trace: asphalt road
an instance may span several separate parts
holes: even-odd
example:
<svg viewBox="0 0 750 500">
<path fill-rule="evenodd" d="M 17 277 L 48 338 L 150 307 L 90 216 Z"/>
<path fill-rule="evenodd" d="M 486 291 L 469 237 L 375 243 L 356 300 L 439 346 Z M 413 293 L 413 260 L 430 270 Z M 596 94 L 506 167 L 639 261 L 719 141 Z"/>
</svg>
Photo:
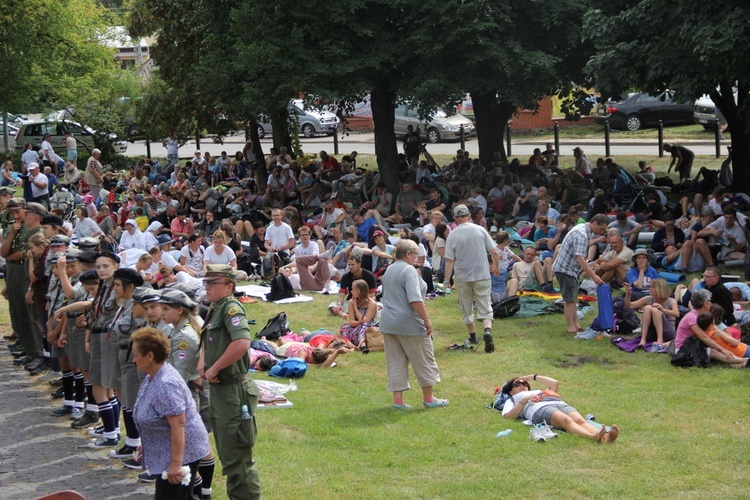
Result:
<svg viewBox="0 0 750 500">
<path fill-rule="evenodd" d="M 659 151 L 656 139 L 644 141 L 612 139 L 610 152 L 612 156 L 627 155 L 657 156 Z M 353 133 L 348 136 L 338 136 L 338 150 L 341 155 L 356 151 L 365 154 L 374 154 L 374 133 Z M 562 155 L 572 155 L 572 149 L 577 146 L 581 147 L 589 157 L 605 155 L 604 139 L 562 139 L 560 148 Z M 245 145 L 244 135 L 226 137 L 224 144 L 217 144 L 211 138 L 201 140 L 201 150 L 218 156 L 224 150 L 231 156 L 237 151 L 241 151 Z M 329 136 L 322 136 L 310 139 L 301 139 L 303 151 L 316 153 L 325 149 L 330 155 L 335 151 L 333 138 Z M 511 156 L 529 157 L 537 147 L 544 148 L 544 141 L 540 140 L 529 141 L 523 137 L 511 142 Z M 696 155 L 715 156 L 715 146 L 713 141 L 680 141 L 680 143 L 693 150 Z M 454 154 L 460 146 L 460 141 L 426 145 L 431 154 Z M 127 156 L 146 156 L 146 144 L 142 140 L 134 143 L 128 143 Z M 180 149 L 180 157 L 189 158 L 198 148 L 193 140 Z M 166 149 L 159 143 L 153 142 L 151 146 L 151 155 L 155 157 L 166 157 Z M 478 142 L 474 137 L 466 141 L 466 149 L 475 157 L 478 153 Z M 267 137 L 261 141 L 266 152 L 272 145 L 272 139 Z M 726 154 L 726 146 L 731 144 L 728 139 L 722 142 L 722 155 Z"/>
</svg>

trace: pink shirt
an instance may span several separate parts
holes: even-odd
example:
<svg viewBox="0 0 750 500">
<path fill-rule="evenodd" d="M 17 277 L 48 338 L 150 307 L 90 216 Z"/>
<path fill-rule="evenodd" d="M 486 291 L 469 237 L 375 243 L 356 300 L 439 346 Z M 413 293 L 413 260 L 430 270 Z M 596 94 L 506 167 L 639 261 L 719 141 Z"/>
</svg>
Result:
<svg viewBox="0 0 750 500">
<path fill-rule="evenodd" d="M 686 339 L 695 336 L 691 327 L 697 324 L 697 319 L 698 313 L 694 308 L 685 315 L 678 325 L 675 338 L 675 348 L 678 349 L 682 346 Z"/>
</svg>

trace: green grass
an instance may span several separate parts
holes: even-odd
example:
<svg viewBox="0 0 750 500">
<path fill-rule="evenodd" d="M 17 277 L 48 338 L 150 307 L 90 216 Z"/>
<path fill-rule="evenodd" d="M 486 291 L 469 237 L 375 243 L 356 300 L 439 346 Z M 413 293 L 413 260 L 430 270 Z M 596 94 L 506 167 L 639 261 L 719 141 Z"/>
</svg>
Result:
<svg viewBox="0 0 750 500">
<path fill-rule="evenodd" d="M 702 125 L 692 124 L 691 125 L 669 126 L 664 128 L 664 141 L 685 140 L 714 140 L 714 132 L 705 130 Z M 604 141 L 604 125 L 582 124 L 561 129 L 560 133 L 561 141 L 568 139 L 584 139 L 589 138 Z M 658 128 L 646 128 L 636 131 L 630 131 L 611 129 L 610 136 L 612 140 L 656 140 L 658 136 Z M 555 138 L 551 130 L 542 130 L 544 131 L 514 132 L 514 140 L 520 140 L 524 141 L 530 138 L 537 138 L 541 141 L 551 141 Z"/>
<path fill-rule="evenodd" d="M 495 354 L 447 351 L 443 348 L 466 338 L 455 297 L 450 295 L 427 303 L 436 331 L 433 339 L 442 380 L 436 387 L 436 394 L 451 401 L 449 408 L 419 410 L 420 392 L 415 380 L 405 398 L 416 409 L 402 412 L 390 409 L 391 396 L 386 390 L 384 353 L 354 354 L 339 357 L 338 366 L 330 370 L 312 369 L 298 383 L 299 391 L 288 394 L 294 409 L 261 411 L 258 415 L 259 435 L 255 450 L 266 497 L 320 497 L 438 498 L 558 496 L 562 490 L 569 497 L 622 497 L 635 498 L 714 495 L 738 497 L 747 495 L 739 471 L 747 466 L 748 433 L 747 372 L 719 367 L 686 370 L 672 368 L 666 355 L 621 352 L 607 341 L 576 341 L 566 334 L 562 315 L 497 321 L 494 328 L 497 350 Z M 621 426 L 621 438 L 614 446 L 598 445 L 585 439 L 563 434 L 554 442 L 540 444 L 530 441 L 527 428 L 483 407 L 492 400 L 493 390 L 511 377 L 531 373 L 545 374 L 560 380 L 562 396 L 584 414 L 594 412 L 599 422 Z M 246 306 L 249 317 L 257 319 L 256 332 L 278 311 L 286 310 L 293 330 L 338 327 L 339 322 L 324 311 L 330 298 L 315 295 L 315 302 L 283 306 L 262 303 Z M 495 438 L 495 433 L 508 427 L 514 431 L 508 438 Z"/>
</svg>

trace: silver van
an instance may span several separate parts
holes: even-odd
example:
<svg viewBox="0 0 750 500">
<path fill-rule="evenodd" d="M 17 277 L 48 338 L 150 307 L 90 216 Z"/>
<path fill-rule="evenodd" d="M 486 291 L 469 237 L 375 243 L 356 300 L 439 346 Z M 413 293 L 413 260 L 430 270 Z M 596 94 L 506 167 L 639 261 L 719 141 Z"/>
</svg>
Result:
<svg viewBox="0 0 750 500">
<path fill-rule="evenodd" d="M 475 133 L 474 125 L 472 121 L 460 114 L 456 114 L 449 116 L 442 110 L 438 110 L 429 121 L 420 121 L 419 114 L 417 108 L 408 103 L 403 103 L 396 105 L 395 114 L 394 131 L 398 137 L 402 136 L 406 134 L 408 125 L 412 125 L 416 131 L 419 126 L 421 139 L 431 143 L 437 143 L 443 140 L 456 139 L 460 139 L 460 128 L 462 124 L 464 128 L 464 133 L 467 138 Z"/>
<path fill-rule="evenodd" d="M 310 109 L 305 109 L 305 102 L 301 99 L 290 100 L 288 107 L 289 118 L 297 123 L 298 132 L 303 136 L 307 138 L 312 138 L 319 134 L 332 135 L 337 131 L 340 121 L 336 114 L 326 110 Z M 265 115 L 258 116 L 258 132 L 261 139 L 271 132 L 272 128 L 272 121 Z"/>
<path fill-rule="evenodd" d="M 15 138 L 15 149 L 18 154 L 22 154 L 25 148 L 26 143 L 31 143 L 36 151 L 40 149 L 44 134 L 49 132 L 51 136 L 49 140 L 55 152 L 64 158 L 66 152 L 65 135 L 68 131 L 72 132 L 78 144 L 79 154 L 83 152 L 89 153 L 95 148 L 92 131 L 74 121 L 52 121 L 38 120 L 21 123 Z M 125 153 L 127 149 L 127 143 L 117 140 L 112 142 L 116 153 Z"/>
</svg>

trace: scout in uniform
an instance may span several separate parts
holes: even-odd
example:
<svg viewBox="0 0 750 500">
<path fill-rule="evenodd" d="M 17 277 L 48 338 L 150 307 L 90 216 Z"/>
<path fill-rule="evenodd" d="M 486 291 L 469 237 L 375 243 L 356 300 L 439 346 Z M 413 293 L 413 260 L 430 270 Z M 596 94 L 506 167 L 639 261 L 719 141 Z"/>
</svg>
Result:
<svg viewBox="0 0 750 500">
<path fill-rule="evenodd" d="M 212 303 L 201 334 L 203 348 L 198 370 L 210 384 L 211 418 L 217 449 L 226 480 L 228 498 L 235 500 L 260 499 L 260 482 L 257 467 L 253 458 L 253 450 L 257 429 L 254 413 L 258 403 L 258 388 L 254 381 L 247 378 L 249 363 L 248 349 L 250 345 L 250 336 L 243 306 L 233 296 L 237 273 L 230 265 L 208 265 L 204 279 L 207 300 Z"/>
<path fill-rule="evenodd" d="M 49 351 L 45 352 L 46 334 L 43 330 L 35 305 L 27 302 L 24 298 L 30 329 L 29 335 L 34 345 L 34 352 L 38 353 L 34 361 L 24 366 L 31 374 L 37 375 L 48 368 L 48 361 L 43 356 L 49 357 Z M 35 235 L 43 233 L 41 221 L 48 213 L 46 208 L 41 203 L 26 203 L 24 219 L 24 225 L 18 240 L 19 245 L 23 241 L 22 252 L 27 256 L 30 249 L 28 240 Z M 30 278 L 29 258 L 24 259 L 24 275 L 27 297 L 31 297 L 32 290 Z"/>
</svg>

